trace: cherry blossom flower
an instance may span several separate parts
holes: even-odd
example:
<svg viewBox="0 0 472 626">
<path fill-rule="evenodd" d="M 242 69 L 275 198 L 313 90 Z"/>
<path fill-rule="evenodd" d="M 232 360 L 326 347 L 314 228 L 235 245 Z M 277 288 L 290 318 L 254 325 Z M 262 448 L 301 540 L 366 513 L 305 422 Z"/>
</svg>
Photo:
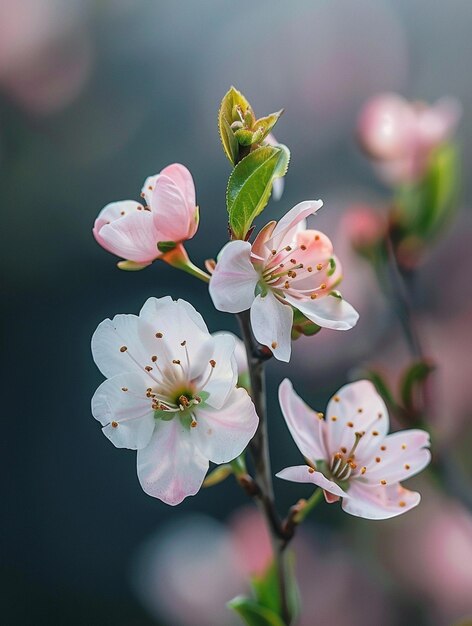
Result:
<svg viewBox="0 0 472 626">
<path fill-rule="evenodd" d="M 330 401 L 325 416 L 310 409 L 295 392 L 290 381 L 286 379 L 280 384 L 279 397 L 281 408 L 291 435 L 308 464 L 284 469 L 276 476 L 294 482 L 311 483 L 323 489 L 326 500 L 330 503 L 342 499 L 342 507 L 347 513 L 368 519 L 385 519 L 399 515 L 418 505 L 420 501 L 420 494 L 403 488 L 399 482 L 419 473 L 430 462 L 429 437 L 427 432 L 417 429 L 402 431 L 388 435 L 389 419 L 386 406 L 370 381 L 363 380 L 343 386 Z"/>
<path fill-rule="evenodd" d="M 167 242 L 179 243 L 193 237 L 198 227 L 198 209 L 196 203 L 194 182 L 188 169 L 180 164 L 172 164 L 163 169 L 159 174 L 147 178 L 142 189 L 142 195 L 145 205 L 130 200 L 114 202 L 104 207 L 96 219 L 93 231 L 96 240 L 105 249 L 122 258 L 144 266 L 148 265 L 163 254 L 157 247 L 158 243 Z"/>
<path fill-rule="evenodd" d="M 235 387 L 238 374 L 234 357 L 235 343 L 230 335 L 211 336 L 200 314 L 188 303 L 182 300 L 174 301 L 168 296 L 160 299 L 149 298 L 138 315 L 118 315 L 101 323 L 92 337 L 92 351 L 95 362 L 107 380 L 100 385 L 92 400 L 92 414 L 102 424 L 104 433 L 117 448 L 137 449 L 137 468 L 139 480 L 145 492 L 171 505 L 179 504 L 185 497 L 195 494 L 200 488 L 211 461 L 220 464 L 232 460 L 244 450 L 256 430 L 258 419 L 250 397 L 244 389 Z"/>
<path fill-rule="evenodd" d="M 379 173 L 386 181 L 393 184 L 414 182 L 420 179 L 425 172 L 431 152 L 451 137 L 458 123 L 460 116 L 460 104 L 452 98 L 443 98 L 432 106 L 419 102 L 409 102 L 395 94 L 386 93 L 378 96 L 369 101 L 360 113 L 358 124 L 358 135 L 361 145 L 370 156 L 377 161 Z"/>
<path fill-rule="evenodd" d="M 340 330 L 351 329 L 356 323 L 359 315 L 334 289 L 341 280 L 341 265 L 334 255 L 331 241 L 321 231 L 307 230 L 305 219 L 308 215 L 313 214 L 322 206 L 322 201 L 307 201 L 294 206 L 278 223 L 271 221 L 258 234 L 253 244 L 240 240 L 230 242 L 221 250 L 209 286 L 214 305 L 218 310 L 235 313 L 250 309 L 252 328 L 257 341 L 271 348 L 275 357 L 283 361 L 289 361 L 291 352 L 291 331 L 293 319 L 293 307 L 319 326 Z"/>
</svg>

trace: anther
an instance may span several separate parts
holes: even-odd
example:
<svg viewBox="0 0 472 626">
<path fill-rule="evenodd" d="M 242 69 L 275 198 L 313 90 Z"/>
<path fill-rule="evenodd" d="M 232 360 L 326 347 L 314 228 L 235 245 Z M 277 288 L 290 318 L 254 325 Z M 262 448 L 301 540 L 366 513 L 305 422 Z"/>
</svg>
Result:
<svg viewBox="0 0 472 626">
<path fill-rule="evenodd" d="M 171 362 L 174 364 L 180 365 L 180 363 L 181 363 L 179 359 L 175 359 Z"/>
<path fill-rule="evenodd" d="M 148 372 L 152 371 L 153 368 L 150 366 L 145 366 L 144 370 L 145 369 Z"/>
<path fill-rule="evenodd" d="M 406 502 L 404 501 L 400 501 L 399 504 L 399 506 L 403 508 L 404 507 L 406 506 Z"/>
<path fill-rule="evenodd" d="M 118 423 L 116 421 L 112 421 L 111 424 L 111 425 L 113 428 L 117 428 L 118 427 Z"/>
<path fill-rule="evenodd" d="M 380 457 L 376 457 L 375 460 L 377 463 L 381 462 L 381 458 Z"/>
<path fill-rule="evenodd" d="M 372 434 L 374 436 L 378 436 L 379 434 L 379 432 L 377 431 L 373 431 Z"/>
<path fill-rule="evenodd" d="M 291 260 L 290 258 L 290 262 L 293 264 L 296 264 L 297 263 L 296 259 L 292 258 Z"/>
<path fill-rule="evenodd" d="M 273 249 L 272 251 L 271 249 L 271 254 L 274 255 L 276 255 L 277 251 L 278 250 Z"/>
<path fill-rule="evenodd" d="M 190 425 L 193 429 L 194 428 L 197 426 L 197 421 L 194 419 L 193 419 Z"/>
<path fill-rule="evenodd" d="M 289 281 L 287 281 L 289 280 L 285 281 L 284 286 L 285 289 L 288 289 L 289 287 Z"/>
<path fill-rule="evenodd" d="M 127 346 L 123 346 L 121 347 L 120 348 L 120 352 L 122 352 L 122 353 L 127 351 Z"/>
<path fill-rule="evenodd" d="M 320 289 L 324 290 L 324 288 L 325 290 L 327 286 L 326 283 L 322 283 L 320 286 Z"/>
<path fill-rule="evenodd" d="M 180 345 L 183 346 L 187 345 L 186 344 L 186 340 L 185 340 L 183 341 L 182 341 Z"/>
<path fill-rule="evenodd" d="M 340 400 L 339 396 L 334 396 L 333 400 L 336 402 L 339 402 Z"/>
<path fill-rule="evenodd" d="M 314 269 L 310 266 L 308 266 L 307 269 L 308 272 L 312 272 L 313 270 Z"/>
<path fill-rule="evenodd" d="M 312 293 L 310 296 L 311 299 L 313 300 L 317 298 L 317 294 L 316 293 Z"/>
<path fill-rule="evenodd" d="M 122 216 L 125 215 L 125 211 L 121 211 L 120 213 Z"/>
<path fill-rule="evenodd" d="M 292 250 L 291 246 L 286 246 L 285 249 L 288 253 L 289 252 Z"/>
<path fill-rule="evenodd" d="M 361 473 L 362 475 L 366 473 L 367 468 L 364 466 L 363 466 L 361 470 Z"/>
<path fill-rule="evenodd" d="M 337 421 L 337 417 L 336 416 L 332 416 L 331 419 L 332 422 Z"/>
<path fill-rule="evenodd" d="M 402 444 L 401 448 L 404 450 L 407 448 L 406 444 Z"/>
<path fill-rule="evenodd" d="M 354 423 L 352 422 L 347 422 L 347 426 L 351 428 L 354 427 Z"/>
<path fill-rule="evenodd" d="M 302 244 L 300 247 L 301 250 L 305 251 L 307 249 L 306 245 Z"/>
<path fill-rule="evenodd" d="M 363 409 L 362 408 L 358 408 L 357 412 L 360 414 L 363 413 Z"/>
<path fill-rule="evenodd" d="M 320 238 L 319 235 L 317 235 L 314 237 L 315 241 L 319 241 Z"/>
<path fill-rule="evenodd" d="M 161 338 L 163 337 L 163 333 L 162 332 L 158 332 L 155 334 L 156 338 Z"/>
<path fill-rule="evenodd" d="M 216 365 L 216 361 L 213 359 L 212 358 L 209 362 L 210 366 L 213 368 L 215 368 Z"/>
<path fill-rule="evenodd" d="M 155 363 L 157 361 L 157 357 L 158 356 L 154 355 L 151 357 L 151 361 Z"/>
<path fill-rule="evenodd" d="M 308 467 L 308 472 L 311 474 L 315 472 L 315 471 L 312 467 Z"/>
<path fill-rule="evenodd" d="M 381 480 L 380 483 L 382 485 L 386 485 L 387 483 L 387 481 L 385 480 Z"/>
<path fill-rule="evenodd" d="M 404 467 L 407 471 L 408 470 L 410 469 L 410 465 L 409 464 L 405 464 Z"/>
<path fill-rule="evenodd" d="M 383 451 L 385 451 L 386 450 L 386 446 L 384 445 L 382 445 L 380 449 Z"/>
<path fill-rule="evenodd" d="M 342 447 L 341 450 L 344 454 L 347 452 L 347 448 L 346 447 Z"/>
<path fill-rule="evenodd" d="M 279 344 L 275 341 L 274 340 L 271 344 L 271 348 L 274 349 L 276 349 L 278 345 Z"/>
<path fill-rule="evenodd" d="M 127 387 L 123 387 L 120 389 L 124 392 L 127 392 L 128 390 L 128 388 Z"/>
<path fill-rule="evenodd" d="M 318 263 L 316 267 L 316 268 L 319 272 L 323 267 L 323 264 L 322 263 Z"/>
</svg>

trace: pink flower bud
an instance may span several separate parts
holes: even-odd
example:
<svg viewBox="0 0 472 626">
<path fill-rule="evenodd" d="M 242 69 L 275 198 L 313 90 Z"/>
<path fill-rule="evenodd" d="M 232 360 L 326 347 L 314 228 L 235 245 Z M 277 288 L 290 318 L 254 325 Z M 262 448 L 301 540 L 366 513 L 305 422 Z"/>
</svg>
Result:
<svg viewBox="0 0 472 626">
<path fill-rule="evenodd" d="M 367 205 L 352 205 L 342 218 L 342 225 L 343 231 L 347 233 L 353 247 L 357 250 L 363 250 L 371 247 L 377 244 L 382 238 L 385 232 L 386 224 L 382 215 Z"/>
<path fill-rule="evenodd" d="M 145 205 L 132 201 L 120 201 L 109 204 L 101 211 L 94 224 L 93 233 L 98 243 L 108 251 L 122 258 L 146 266 L 162 255 L 157 246 L 162 242 L 172 242 L 179 243 L 193 237 L 198 227 L 198 208 L 196 204 L 194 183 L 190 172 L 182 164 L 172 164 L 161 171 L 161 173 L 146 179 L 141 194 L 145 201 Z"/>
</svg>

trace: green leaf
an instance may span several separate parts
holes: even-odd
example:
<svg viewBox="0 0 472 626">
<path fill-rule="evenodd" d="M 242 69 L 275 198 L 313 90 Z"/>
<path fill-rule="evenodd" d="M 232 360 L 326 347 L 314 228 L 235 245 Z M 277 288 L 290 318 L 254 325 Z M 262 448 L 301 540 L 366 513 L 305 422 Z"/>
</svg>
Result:
<svg viewBox="0 0 472 626">
<path fill-rule="evenodd" d="M 251 585 L 254 597 L 261 606 L 272 611 L 277 615 L 281 615 L 281 606 L 279 585 L 276 566 L 273 561 L 263 574 L 251 577 Z M 295 574 L 295 560 L 293 552 L 286 552 L 283 556 L 284 562 L 287 592 L 287 600 L 289 612 L 293 621 L 299 613 L 300 603 L 299 592 Z"/>
<path fill-rule="evenodd" d="M 320 332 L 321 328 L 320 326 L 310 320 L 297 309 L 294 309 L 293 323 L 292 328 L 292 339 L 298 339 L 302 335 L 308 336 L 312 336 Z"/>
<path fill-rule="evenodd" d="M 289 161 L 289 150 L 284 146 L 273 147 L 269 146 L 263 146 L 253 151 L 237 164 L 230 177 L 227 190 L 227 207 L 229 215 L 229 223 L 235 239 L 244 239 L 254 220 L 264 209 L 269 199 L 274 179 L 285 175 Z"/>
<path fill-rule="evenodd" d="M 250 598 L 242 596 L 238 596 L 229 602 L 227 606 L 240 615 L 248 626 L 285 626 L 285 625 L 281 618 L 275 613 L 269 609 L 260 605 L 258 602 Z"/>
<path fill-rule="evenodd" d="M 458 204 L 459 186 L 459 157 L 457 147 L 452 143 L 446 143 L 439 147 L 431 156 L 427 171 L 421 182 L 417 185 L 409 186 L 400 190 L 397 202 L 400 223 L 406 236 L 415 237 L 428 242 L 439 234 L 453 215 Z"/>
<path fill-rule="evenodd" d="M 237 113 L 239 109 L 244 119 L 247 113 L 251 113 L 251 109 L 249 103 L 241 93 L 232 86 L 224 97 L 221 103 L 218 115 L 218 123 L 220 136 L 224 151 L 227 157 L 234 166 L 238 159 L 239 149 L 238 142 L 231 128 L 231 124 L 236 121 L 242 121 Z"/>
<path fill-rule="evenodd" d="M 366 378 L 370 380 L 375 386 L 377 391 L 382 398 L 389 407 L 393 408 L 397 408 L 397 404 L 393 395 L 389 388 L 387 383 L 384 377 L 378 372 L 370 370 L 365 373 Z"/>
<path fill-rule="evenodd" d="M 413 409 L 415 405 L 415 396 L 419 389 L 424 383 L 428 377 L 435 368 L 433 364 L 426 361 L 418 361 L 409 367 L 404 374 L 400 383 L 401 398 L 404 406 L 408 409 Z"/>
<path fill-rule="evenodd" d="M 283 113 L 283 109 L 279 111 L 258 119 L 254 125 L 253 130 L 262 130 L 262 135 L 259 141 L 263 140 L 270 133 L 280 117 Z"/>
</svg>

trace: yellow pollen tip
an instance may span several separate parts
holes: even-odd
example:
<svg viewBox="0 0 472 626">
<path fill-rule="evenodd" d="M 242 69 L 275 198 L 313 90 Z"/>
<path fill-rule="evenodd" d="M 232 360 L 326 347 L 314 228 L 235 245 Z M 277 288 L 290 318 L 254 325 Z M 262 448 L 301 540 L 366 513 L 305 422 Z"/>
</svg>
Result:
<svg viewBox="0 0 472 626">
<path fill-rule="evenodd" d="M 351 428 L 355 425 L 354 424 L 353 422 L 347 422 L 347 426 Z"/>
<path fill-rule="evenodd" d="M 381 480 L 380 483 L 382 485 L 386 485 L 387 483 L 387 481 L 385 480 Z"/>
<path fill-rule="evenodd" d="M 111 425 L 113 428 L 117 428 L 118 427 L 118 423 L 116 421 L 112 421 L 111 424 Z"/>
<path fill-rule="evenodd" d="M 404 467 L 407 471 L 408 470 L 410 469 L 410 465 L 409 464 L 405 464 Z"/>
<path fill-rule="evenodd" d="M 308 472 L 312 474 L 313 473 L 316 471 L 311 467 L 308 467 Z"/>
<path fill-rule="evenodd" d="M 197 422 L 194 420 L 193 420 L 190 425 L 193 429 L 194 428 L 197 426 Z"/>
<path fill-rule="evenodd" d="M 401 448 L 404 450 L 407 448 L 406 444 L 402 444 Z"/>
<path fill-rule="evenodd" d="M 279 344 L 275 341 L 274 340 L 271 344 L 271 348 L 274 349 L 276 349 L 278 345 Z"/>
<path fill-rule="evenodd" d="M 340 400 L 339 396 L 336 396 L 333 398 L 335 402 L 339 402 Z"/>
<path fill-rule="evenodd" d="M 362 475 L 366 473 L 367 468 L 364 466 L 363 466 L 361 470 L 361 473 Z"/>
<path fill-rule="evenodd" d="M 320 289 L 324 290 L 324 288 L 325 290 L 327 286 L 326 283 L 322 283 L 320 286 Z"/>
<path fill-rule="evenodd" d="M 315 293 L 314 293 L 310 295 L 310 298 L 313 300 L 317 298 L 317 294 Z"/>
<path fill-rule="evenodd" d="M 336 416 L 332 416 L 331 419 L 332 422 L 337 421 L 337 417 Z"/>
<path fill-rule="evenodd" d="M 322 263 L 318 263 L 316 267 L 316 268 L 319 272 L 323 267 L 323 264 Z"/>
<path fill-rule="evenodd" d="M 372 434 L 374 436 L 378 436 L 379 434 L 379 432 L 377 431 L 373 431 Z"/>
<path fill-rule="evenodd" d="M 314 238 L 315 241 L 319 241 L 320 237 L 319 235 L 316 235 Z"/>
<path fill-rule="evenodd" d="M 312 272 L 313 270 L 314 269 L 310 266 L 308 266 L 307 269 L 308 272 Z"/>
<path fill-rule="evenodd" d="M 404 507 L 406 506 L 406 502 L 404 501 L 400 501 L 399 504 L 399 506 L 403 508 Z"/>
</svg>

